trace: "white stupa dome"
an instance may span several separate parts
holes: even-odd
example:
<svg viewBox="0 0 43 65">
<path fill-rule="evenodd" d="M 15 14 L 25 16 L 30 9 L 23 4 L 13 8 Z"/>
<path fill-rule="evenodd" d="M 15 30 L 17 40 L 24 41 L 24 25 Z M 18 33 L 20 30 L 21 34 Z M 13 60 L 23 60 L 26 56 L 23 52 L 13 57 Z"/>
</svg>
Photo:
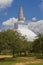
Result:
<svg viewBox="0 0 43 65">
<path fill-rule="evenodd" d="M 20 22 L 19 20 L 19 23 L 23 23 L 25 22 L 21 20 Z"/>
<path fill-rule="evenodd" d="M 23 27 L 20 28 L 20 27 L 17 29 L 18 31 L 21 35 L 26 37 L 28 41 L 33 41 L 35 39 L 36 35 L 36 34 L 27 28 Z"/>
</svg>

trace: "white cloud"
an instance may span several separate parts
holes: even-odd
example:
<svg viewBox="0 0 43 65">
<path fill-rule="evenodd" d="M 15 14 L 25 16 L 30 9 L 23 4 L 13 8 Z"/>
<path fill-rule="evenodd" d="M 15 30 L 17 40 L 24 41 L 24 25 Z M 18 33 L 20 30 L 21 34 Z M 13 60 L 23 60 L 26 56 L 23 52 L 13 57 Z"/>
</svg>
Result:
<svg viewBox="0 0 43 65">
<path fill-rule="evenodd" d="M 2 25 L 9 26 L 10 26 L 14 25 L 15 21 L 16 23 L 18 19 L 17 19 L 13 17 L 14 18 L 10 18 L 9 20 L 3 22 Z"/>
<path fill-rule="evenodd" d="M 36 21 L 37 20 L 35 16 L 34 18 L 33 16 L 32 21 Z"/>
<path fill-rule="evenodd" d="M 40 20 L 36 22 L 29 22 L 28 25 L 29 29 L 30 29 L 36 33 L 43 33 L 43 20 Z"/>
<path fill-rule="evenodd" d="M 36 22 L 29 22 L 28 24 L 28 28 L 36 33 L 43 33 L 43 20 L 40 20 Z M 10 18 L 9 20 L 3 22 L 2 25 L 7 26 L 7 28 L 13 28 L 14 27 L 14 23 L 18 21 L 18 19 L 13 17 L 14 18 Z"/>
<path fill-rule="evenodd" d="M 13 1 L 14 0 L 0 0 L 0 8 L 3 8 L 10 7 Z"/>
</svg>

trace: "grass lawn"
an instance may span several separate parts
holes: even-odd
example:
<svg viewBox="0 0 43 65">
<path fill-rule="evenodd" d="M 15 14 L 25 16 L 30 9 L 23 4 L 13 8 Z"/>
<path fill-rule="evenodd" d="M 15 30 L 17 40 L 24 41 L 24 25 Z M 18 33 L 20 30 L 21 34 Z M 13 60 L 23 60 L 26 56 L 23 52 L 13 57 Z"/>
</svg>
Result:
<svg viewBox="0 0 43 65">
<path fill-rule="evenodd" d="M 37 59 L 33 57 L 21 57 L 11 58 L 13 57 L 5 56 L 8 58 L 1 59 L 1 55 L 0 58 L 0 65 L 43 65 L 43 59 Z M 3 57 L 4 57 L 4 56 L 3 55 Z"/>
<path fill-rule="evenodd" d="M 12 65 L 12 63 L 10 62 L 0 62 L 0 65 Z"/>
</svg>

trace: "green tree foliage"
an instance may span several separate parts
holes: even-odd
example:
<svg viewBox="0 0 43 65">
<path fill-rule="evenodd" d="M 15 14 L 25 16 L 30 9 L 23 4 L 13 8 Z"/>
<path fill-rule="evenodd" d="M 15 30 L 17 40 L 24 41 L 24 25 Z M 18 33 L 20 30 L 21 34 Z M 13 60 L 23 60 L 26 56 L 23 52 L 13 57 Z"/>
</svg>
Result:
<svg viewBox="0 0 43 65">
<path fill-rule="evenodd" d="M 9 53 L 8 52 L 12 54 L 14 58 L 15 54 L 21 56 L 21 55 L 25 56 L 29 54 L 30 53 L 34 52 L 35 53 L 42 54 L 43 56 L 43 34 L 39 34 L 34 41 L 34 42 L 27 41 L 27 40 L 24 36 L 20 36 L 22 35 L 15 30 L 8 30 L 4 31 L 1 31 L 0 34 L 0 54 L 4 53 L 5 54 Z"/>
<path fill-rule="evenodd" d="M 33 51 L 36 53 L 43 55 L 43 34 L 39 34 L 35 40 L 34 39 L 33 46 Z"/>
<path fill-rule="evenodd" d="M 31 49 L 31 45 L 30 42 L 28 42 L 24 36 L 21 36 L 21 34 L 14 30 L 6 30 L 8 31 L 4 31 L 0 32 L 0 53 L 4 51 L 5 51 L 5 54 L 9 49 L 12 54 L 14 58 L 15 55 L 13 54 L 17 54 L 22 55 L 24 52 L 24 55 L 26 55 L 28 51 L 29 53 Z"/>
</svg>

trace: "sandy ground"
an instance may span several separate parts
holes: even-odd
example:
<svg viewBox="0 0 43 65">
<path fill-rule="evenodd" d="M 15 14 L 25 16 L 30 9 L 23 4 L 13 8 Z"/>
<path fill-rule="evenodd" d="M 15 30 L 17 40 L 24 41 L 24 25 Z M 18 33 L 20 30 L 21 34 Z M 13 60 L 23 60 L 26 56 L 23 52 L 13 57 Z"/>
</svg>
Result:
<svg viewBox="0 0 43 65">
<path fill-rule="evenodd" d="M 14 65 L 25 65 L 25 63 L 17 63 Z"/>
<path fill-rule="evenodd" d="M 36 59 L 32 57 L 18 57 L 18 59 L 22 59 L 26 60 L 26 62 L 14 63 L 11 64 L 13 65 L 24 65 L 32 63 L 43 63 L 43 59 Z M 11 58 L 13 56 L 9 55 L 0 55 L 0 58 L 8 57 Z"/>
<path fill-rule="evenodd" d="M 10 55 L 0 55 L 0 58 L 5 58 L 5 57 L 9 58 L 13 57 Z"/>
<path fill-rule="evenodd" d="M 13 63 L 12 65 L 24 65 L 34 63 L 32 64 L 39 63 L 43 63 L 43 60 L 37 59 L 39 60 L 29 61 L 31 62 L 26 62 L 14 63 L 16 64 Z"/>
</svg>

